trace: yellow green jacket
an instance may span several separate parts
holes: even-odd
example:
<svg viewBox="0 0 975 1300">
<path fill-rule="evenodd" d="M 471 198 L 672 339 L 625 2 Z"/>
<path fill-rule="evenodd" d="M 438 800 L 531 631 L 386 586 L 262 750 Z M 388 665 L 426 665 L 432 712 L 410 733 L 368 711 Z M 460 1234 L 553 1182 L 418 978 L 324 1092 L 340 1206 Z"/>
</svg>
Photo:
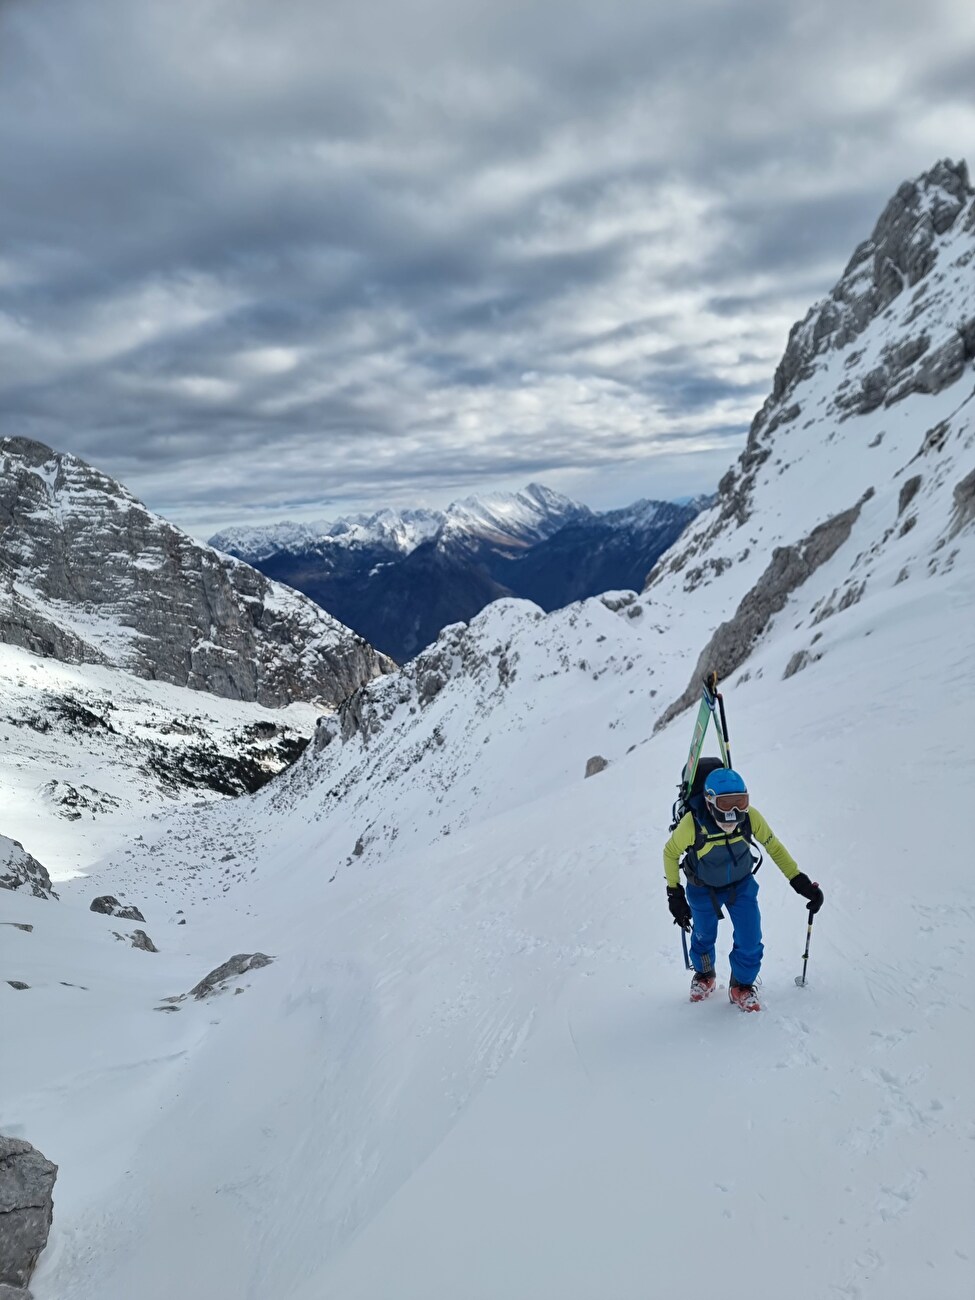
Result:
<svg viewBox="0 0 975 1300">
<path fill-rule="evenodd" d="M 788 880 L 793 879 L 799 872 L 799 867 L 757 808 L 752 804 L 749 809 L 749 817 L 754 841 L 766 851 Z M 667 884 L 671 888 L 679 884 L 679 862 L 682 855 L 694 845 L 696 837 L 695 822 L 692 813 L 686 813 L 677 826 L 665 845 L 663 851 L 664 868 Z M 697 851 L 701 859 L 718 844 L 706 844 Z M 739 833 L 728 837 L 731 843 L 743 841 L 744 836 Z M 723 835 L 720 844 L 726 842 Z"/>
</svg>

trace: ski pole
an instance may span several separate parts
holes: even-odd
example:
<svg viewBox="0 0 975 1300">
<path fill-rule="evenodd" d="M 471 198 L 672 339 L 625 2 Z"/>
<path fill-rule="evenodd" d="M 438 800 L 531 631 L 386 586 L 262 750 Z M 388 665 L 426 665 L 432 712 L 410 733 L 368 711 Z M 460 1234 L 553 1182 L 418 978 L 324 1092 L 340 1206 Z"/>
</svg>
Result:
<svg viewBox="0 0 975 1300">
<path fill-rule="evenodd" d="M 682 945 L 685 969 L 690 970 L 692 966 L 689 959 L 687 944 L 686 931 L 683 927 L 680 927 Z"/>
<path fill-rule="evenodd" d="M 805 950 L 803 956 L 803 968 L 802 975 L 795 978 L 795 982 L 797 986 L 802 987 L 806 986 L 806 971 L 809 955 L 809 951 L 813 922 L 815 913 L 809 911 L 809 919 L 807 928 Z"/>
</svg>

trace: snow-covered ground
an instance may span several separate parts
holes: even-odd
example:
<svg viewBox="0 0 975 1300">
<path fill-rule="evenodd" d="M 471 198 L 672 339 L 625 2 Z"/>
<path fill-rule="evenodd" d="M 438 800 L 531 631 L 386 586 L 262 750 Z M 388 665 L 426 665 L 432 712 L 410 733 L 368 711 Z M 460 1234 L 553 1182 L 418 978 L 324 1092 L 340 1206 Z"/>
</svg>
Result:
<svg viewBox="0 0 975 1300">
<path fill-rule="evenodd" d="M 254 798 L 178 815 L 144 850 L 179 880 L 133 892 L 138 874 L 116 862 L 63 887 L 61 904 L 0 893 L 0 919 L 34 924 L 33 933 L 3 929 L 4 975 L 32 985 L 26 992 L 0 986 L 9 1041 L 34 1045 L 5 1062 L 2 1130 L 27 1136 L 60 1164 L 53 1238 L 33 1285 L 38 1300 L 191 1297 L 620 1297 L 663 1296 L 688 1285 L 733 1296 L 966 1297 L 971 1291 L 971 993 L 967 978 L 975 889 L 966 857 L 939 833 L 946 801 L 973 773 L 965 745 L 975 719 L 971 693 L 955 689 L 970 671 L 975 614 L 971 581 L 951 573 L 848 608 L 831 654 L 788 681 L 764 685 L 784 650 L 774 640 L 727 695 L 734 752 L 762 809 L 828 899 L 814 929 L 808 988 L 796 989 L 806 912 L 771 864 L 760 873 L 767 945 L 763 1016 L 743 1017 L 724 1000 L 689 1006 L 678 938 L 665 907 L 660 856 L 673 784 L 689 739 L 686 716 L 648 742 L 647 668 L 660 632 L 596 603 L 538 620 L 529 606 L 488 607 L 466 637 L 492 668 L 500 637 L 517 669 L 505 688 L 485 677 L 472 707 L 470 663 L 424 709 L 421 730 L 444 737 L 403 763 L 411 701 L 390 722 L 399 744 L 336 740 Z M 234 952 L 262 951 L 277 959 L 215 1000 L 156 1010 Z M 137 952 L 111 936 L 128 925 L 84 911 L 88 897 L 123 879 L 161 953 Z M 364 760 L 384 787 L 384 826 L 356 857 L 366 805 L 339 794 Z M 244 880 L 222 893 L 215 859 L 238 848 Z M 584 762 L 596 751 L 612 759 L 606 771 L 584 782 Z M 677 658 L 654 673 L 676 687 L 686 666 Z"/>
<path fill-rule="evenodd" d="M 82 873 L 112 850 L 123 851 L 145 828 L 145 822 L 185 802 L 198 804 L 220 797 L 203 783 L 194 786 L 184 771 L 191 748 L 210 766 L 236 762 L 246 753 L 276 772 L 284 765 L 275 748 L 282 736 L 295 741 L 310 734 L 320 710 L 302 702 L 277 710 L 134 677 L 115 668 L 88 664 L 72 665 L 35 655 L 18 647 L 0 644 L 0 832 L 22 842 L 58 882 Z"/>
</svg>

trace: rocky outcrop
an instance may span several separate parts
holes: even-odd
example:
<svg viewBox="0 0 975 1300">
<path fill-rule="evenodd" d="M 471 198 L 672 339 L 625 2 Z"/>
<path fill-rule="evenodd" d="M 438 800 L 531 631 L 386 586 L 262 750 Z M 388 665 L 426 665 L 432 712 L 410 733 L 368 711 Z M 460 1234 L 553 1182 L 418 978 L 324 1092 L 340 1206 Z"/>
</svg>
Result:
<svg viewBox="0 0 975 1300">
<path fill-rule="evenodd" d="M 47 1242 L 53 1217 L 53 1190 L 58 1168 L 25 1140 L 0 1135 L 0 1295 L 4 1286 L 22 1300 L 38 1259 Z"/>
<path fill-rule="evenodd" d="M 797 544 L 775 549 L 770 563 L 759 580 L 741 601 L 732 619 L 719 626 L 701 654 L 691 679 L 683 694 L 667 708 L 654 726 L 657 731 L 699 699 L 702 679 L 713 670 L 721 680 L 734 672 L 750 654 L 774 614 L 783 608 L 790 595 L 820 567 L 829 560 L 847 539 L 864 503 L 872 493 L 867 493 L 856 505 L 819 525 Z"/>
<path fill-rule="evenodd" d="M 601 772 L 607 768 L 608 764 L 608 760 L 604 757 L 600 755 L 593 755 L 587 761 L 584 776 L 588 778 Z"/>
<path fill-rule="evenodd" d="M 158 953 L 158 949 L 145 931 L 137 928 L 130 936 L 130 943 L 133 948 L 151 953 Z"/>
<path fill-rule="evenodd" d="M 948 538 L 952 538 L 975 521 L 975 469 L 959 481 L 955 486 L 953 492 L 953 511 Z"/>
<path fill-rule="evenodd" d="M 57 899 L 58 895 L 54 892 L 48 871 L 42 864 L 23 848 L 22 844 L 0 834 L 0 888 L 27 892 L 38 898 Z"/>
<path fill-rule="evenodd" d="M 64 661 L 113 664 L 137 675 L 277 708 L 299 699 L 334 706 L 369 679 L 391 669 L 391 662 L 309 600 L 270 581 L 249 566 L 202 545 L 143 506 L 117 482 L 77 458 L 24 438 L 0 438 L 0 640 Z"/>
<path fill-rule="evenodd" d="M 222 991 L 230 980 L 237 978 L 250 971 L 265 967 L 273 962 L 274 958 L 259 952 L 252 954 L 237 954 L 207 974 L 190 992 L 190 996 L 200 1000 Z"/>
<path fill-rule="evenodd" d="M 145 918 L 139 909 L 134 906 L 124 906 L 113 896 L 97 896 L 90 905 L 90 911 L 107 915 L 120 919 L 133 920 L 145 923 Z"/>
<path fill-rule="evenodd" d="M 968 206 L 973 193 L 965 163 L 945 159 L 915 180 L 904 182 L 884 209 L 869 239 L 859 245 L 829 297 L 812 308 L 803 321 L 793 326 L 785 353 L 775 373 L 770 404 L 779 402 L 808 370 L 813 357 L 829 350 L 848 346 L 899 294 L 917 285 L 931 271 L 937 260 L 939 238 L 949 231 Z M 909 346 L 919 347 L 919 339 Z"/>
<path fill-rule="evenodd" d="M 975 254 L 975 196 L 965 163 L 944 160 L 916 179 L 902 184 L 885 208 L 868 239 L 860 244 L 833 290 L 793 326 L 769 395 L 751 423 L 744 452 L 719 482 L 717 508 L 661 559 L 649 574 L 644 589 L 657 585 L 668 575 L 684 572 L 686 592 L 708 579 L 708 566 L 732 561 L 714 552 L 717 539 L 745 525 L 753 514 L 755 486 L 774 449 L 784 461 L 789 433 L 827 415 L 837 424 L 900 402 L 913 394 L 935 394 L 960 380 L 975 357 L 975 317 L 971 292 L 954 292 L 972 281 L 972 264 Z M 839 352 L 844 352 L 842 380 L 831 385 L 830 402 L 824 414 L 810 404 L 810 380 Z M 859 338 L 877 320 L 878 343 Z"/>
</svg>

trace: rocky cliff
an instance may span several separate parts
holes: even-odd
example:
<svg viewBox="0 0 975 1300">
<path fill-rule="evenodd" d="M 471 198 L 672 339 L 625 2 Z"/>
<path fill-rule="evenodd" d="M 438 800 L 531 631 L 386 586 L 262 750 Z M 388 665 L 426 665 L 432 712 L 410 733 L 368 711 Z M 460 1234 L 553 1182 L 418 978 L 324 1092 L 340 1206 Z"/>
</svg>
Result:
<svg viewBox="0 0 975 1300">
<path fill-rule="evenodd" d="M 808 644 L 789 659 L 787 676 L 822 656 L 822 621 L 859 603 L 867 589 L 950 571 L 957 555 L 953 541 L 975 516 L 975 366 L 975 196 L 965 163 L 946 160 L 900 186 L 830 292 L 793 326 L 768 398 L 754 418 L 743 453 L 722 479 L 716 505 L 697 520 L 652 570 L 645 590 L 651 601 L 674 602 L 694 593 L 695 622 L 705 634 L 694 648 L 701 658 L 685 690 L 658 720 L 661 727 L 696 698 L 705 669 L 727 676 L 743 664 L 775 618 L 792 602 L 795 630 L 815 625 Z M 854 536 L 857 553 L 838 562 L 836 588 L 804 610 L 808 579 Z"/>
<path fill-rule="evenodd" d="M 701 577 L 688 561 L 710 549 L 720 536 L 743 525 L 754 512 L 758 472 L 777 451 L 775 466 L 781 474 L 796 462 L 789 449 L 802 453 L 803 432 L 814 429 L 813 438 L 856 438 L 855 426 L 848 433 L 841 427 L 853 417 L 894 408 L 913 395 L 935 395 L 960 380 L 975 358 L 975 196 L 965 162 L 942 161 L 914 180 L 903 182 L 886 206 L 869 238 L 860 243 L 830 294 L 815 304 L 792 328 L 769 395 L 752 422 L 744 452 L 721 480 L 716 507 L 650 573 L 647 585 L 652 587 L 666 574 L 686 568 L 693 587 Z"/>
<path fill-rule="evenodd" d="M 247 565 L 200 544 L 146 508 L 119 483 L 79 459 L 24 438 L 0 439 L 0 640 L 64 662 L 113 665 L 139 676 L 277 708 L 299 699 L 334 706 L 362 684 L 392 667 L 384 656 L 305 597 L 271 582 Z"/>
</svg>

